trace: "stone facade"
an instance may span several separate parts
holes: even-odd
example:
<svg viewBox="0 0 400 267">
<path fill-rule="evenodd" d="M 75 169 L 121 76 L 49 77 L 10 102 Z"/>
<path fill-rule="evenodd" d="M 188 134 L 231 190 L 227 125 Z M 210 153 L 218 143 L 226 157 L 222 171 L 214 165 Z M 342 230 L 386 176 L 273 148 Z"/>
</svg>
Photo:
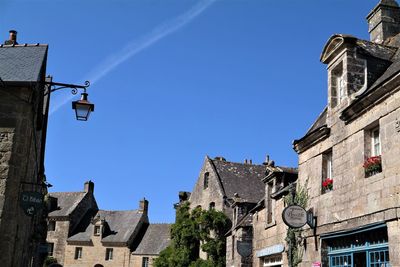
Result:
<svg viewBox="0 0 400 267">
<path fill-rule="evenodd" d="M 3 59 L 1 63 L 0 74 L 1 79 L 0 86 L 0 237 L 0 261 L 2 266 L 40 266 L 43 258 L 38 252 L 39 244 L 45 242 L 46 227 L 44 209 L 39 210 L 32 216 L 28 216 L 21 207 L 21 195 L 23 191 L 37 192 L 44 196 L 47 191 L 44 181 L 44 171 L 43 164 L 47 118 L 48 101 L 44 94 L 47 89 L 44 85 L 45 78 L 47 51 L 47 45 L 27 46 L 20 46 L 16 44 L 16 37 L 13 32 L 7 45 L 0 46 L 0 53 Z M 33 61 L 24 67 L 16 65 L 15 61 L 22 62 Z M 15 56 L 11 60 L 7 59 L 11 54 Z"/>
<path fill-rule="evenodd" d="M 191 208 L 201 207 L 203 209 L 207 210 L 212 208 L 223 212 L 231 221 L 235 214 L 235 203 L 239 200 L 253 205 L 263 198 L 264 190 L 264 186 L 261 180 L 265 173 L 265 166 L 252 164 L 252 162 L 247 160 L 243 163 L 228 162 L 222 157 L 217 157 L 212 159 L 207 156 L 204 162 L 193 190 L 190 195 L 189 200 Z M 229 243 L 231 239 L 227 238 L 227 259 L 232 259 L 231 253 L 232 249 L 228 249 L 233 245 Z M 204 259 L 208 256 L 202 251 L 200 251 L 200 257 Z"/>
<path fill-rule="evenodd" d="M 295 141 L 294 146 L 299 155 L 299 183 L 303 185 L 307 184 L 310 199 L 308 207 L 313 208 L 318 222 L 315 231 L 306 226 L 302 234 L 304 257 L 300 266 L 310 266 L 314 263 L 322 263 L 322 266 L 338 266 L 336 262 L 341 261 L 351 266 L 372 266 L 376 263 L 400 266 L 399 255 L 399 229 L 398 222 L 400 215 L 398 207 L 400 199 L 399 167 L 400 163 L 400 133 L 399 129 L 400 107 L 400 78 L 398 74 L 399 46 L 394 45 L 399 43 L 400 25 L 390 28 L 390 35 L 385 30 L 387 17 L 369 17 L 370 27 L 375 29 L 370 39 L 375 43 L 343 35 L 335 35 L 328 41 L 321 58 L 322 62 L 328 65 L 328 105 L 311 129 L 302 139 Z M 400 9 L 395 1 L 381 1 L 371 14 L 387 9 L 394 15 L 392 22 L 396 22 L 400 14 Z M 329 177 L 334 182 L 329 186 L 326 182 Z M 383 43 L 391 46 L 378 45 Z"/>
<path fill-rule="evenodd" d="M 47 235 L 47 243 L 51 244 L 52 249 L 52 253 L 51 257 L 55 258 L 59 264 L 64 265 L 64 257 L 66 252 L 67 238 L 71 236 L 75 231 L 75 230 L 86 216 L 94 216 L 98 209 L 94 196 L 94 183 L 90 181 L 85 183 L 83 192 L 75 192 L 71 193 L 67 192 L 63 193 L 50 193 L 50 196 L 55 199 L 56 204 L 53 210 L 50 211 L 48 217 L 48 223 L 49 225 Z"/>
</svg>

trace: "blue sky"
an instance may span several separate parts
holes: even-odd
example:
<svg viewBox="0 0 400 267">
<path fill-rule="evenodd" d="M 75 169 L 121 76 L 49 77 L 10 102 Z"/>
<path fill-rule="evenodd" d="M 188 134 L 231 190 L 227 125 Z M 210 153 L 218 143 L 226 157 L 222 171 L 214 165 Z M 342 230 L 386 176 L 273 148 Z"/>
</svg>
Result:
<svg viewBox="0 0 400 267">
<path fill-rule="evenodd" d="M 49 182 L 55 186 L 50 191 L 82 191 L 84 181 L 91 179 L 95 182 L 95 194 L 101 209 L 137 209 L 139 200 L 144 197 L 150 201 L 150 222 L 174 222 L 173 204 L 178 201 L 178 191 L 192 191 L 205 156 L 224 156 L 228 161 L 243 162 L 245 158 L 261 164 L 268 153 L 278 165 L 297 166 L 297 156 L 291 145 L 293 140 L 302 137 L 326 104 L 326 66 L 319 62 L 319 56 L 328 38 L 335 33 L 348 33 L 364 39 L 369 39 L 365 17 L 379 0 L 203 0 L 0 0 L 0 35 L 5 41 L 11 28 L 17 30 L 19 43 L 49 43 L 47 72 L 57 82 L 81 84 L 90 78 L 89 99 L 97 106 L 88 123 L 75 121 L 71 107 L 72 95 L 67 91 L 56 92 L 52 97 L 46 154 L 46 174 Z"/>
</svg>

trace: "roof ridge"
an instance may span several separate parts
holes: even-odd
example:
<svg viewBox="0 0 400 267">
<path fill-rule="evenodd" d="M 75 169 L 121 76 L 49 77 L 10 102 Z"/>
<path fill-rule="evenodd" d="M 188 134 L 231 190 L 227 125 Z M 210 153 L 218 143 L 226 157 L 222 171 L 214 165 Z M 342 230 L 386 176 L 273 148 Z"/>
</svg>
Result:
<svg viewBox="0 0 400 267">
<path fill-rule="evenodd" d="M 47 47 L 50 45 L 46 44 L 39 44 L 41 43 L 29 44 L 26 43 L 22 44 L 14 44 L 8 45 L 4 44 L 0 44 L 0 47 L 3 48 L 20 47 Z"/>
<path fill-rule="evenodd" d="M 243 165 L 250 166 L 265 166 L 262 164 L 258 164 L 252 163 L 252 164 L 240 162 L 227 161 L 223 161 L 215 159 L 210 159 L 213 161 L 226 163 L 230 163 Z"/>
</svg>

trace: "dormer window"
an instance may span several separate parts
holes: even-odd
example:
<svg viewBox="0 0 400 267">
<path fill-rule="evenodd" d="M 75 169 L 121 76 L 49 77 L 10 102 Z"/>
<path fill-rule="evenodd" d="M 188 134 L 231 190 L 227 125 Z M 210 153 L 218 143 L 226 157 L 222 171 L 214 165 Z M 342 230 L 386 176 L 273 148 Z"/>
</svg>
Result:
<svg viewBox="0 0 400 267">
<path fill-rule="evenodd" d="M 330 82 L 331 100 L 331 106 L 332 108 L 337 106 L 337 105 L 341 103 L 346 95 L 346 85 L 345 76 L 343 70 L 343 64 L 341 61 L 331 72 Z"/>
<path fill-rule="evenodd" d="M 100 229 L 101 231 L 100 226 L 95 226 L 94 229 L 94 234 L 95 236 L 99 236 L 100 234 Z"/>
</svg>

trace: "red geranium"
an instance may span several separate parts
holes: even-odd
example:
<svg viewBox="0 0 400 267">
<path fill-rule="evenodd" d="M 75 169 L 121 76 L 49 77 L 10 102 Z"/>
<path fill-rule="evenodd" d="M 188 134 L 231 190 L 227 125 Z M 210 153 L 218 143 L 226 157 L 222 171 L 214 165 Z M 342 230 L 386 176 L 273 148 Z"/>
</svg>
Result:
<svg viewBox="0 0 400 267">
<path fill-rule="evenodd" d="M 331 190 L 333 189 L 333 179 L 327 178 L 322 182 L 323 189 L 326 190 L 328 189 Z"/>
<path fill-rule="evenodd" d="M 367 158 L 364 162 L 363 166 L 366 174 L 377 173 L 382 171 L 381 158 L 381 156 L 373 156 L 368 158 Z"/>
</svg>

